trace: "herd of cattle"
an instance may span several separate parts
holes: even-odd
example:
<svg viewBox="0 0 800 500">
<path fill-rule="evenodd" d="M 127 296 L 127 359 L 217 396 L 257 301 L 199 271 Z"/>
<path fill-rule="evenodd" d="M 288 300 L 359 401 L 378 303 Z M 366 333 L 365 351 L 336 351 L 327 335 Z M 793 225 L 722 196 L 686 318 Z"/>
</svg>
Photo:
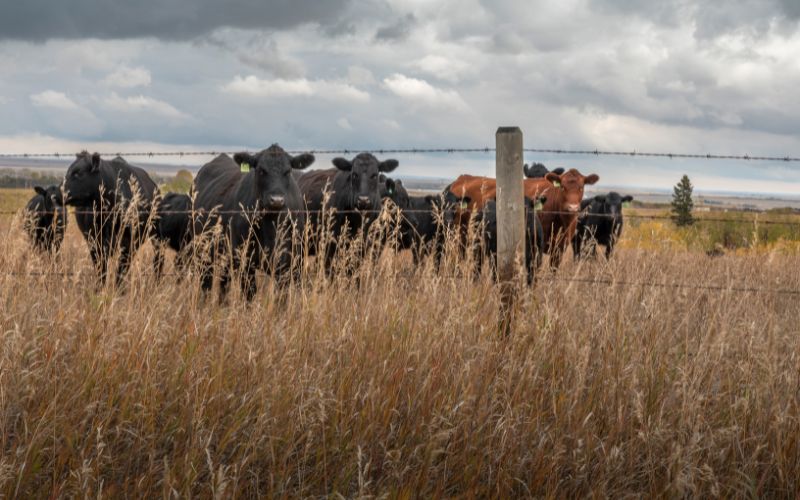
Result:
<svg viewBox="0 0 800 500">
<path fill-rule="evenodd" d="M 109 256 L 118 251 L 116 278 L 123 279 L 135 250 L 148 239 L 155 243 L 157 273 L 163 268 L 165 246 L 177 251 L 176 266 L 180 271 L 194 252 L 191 248 L 198 235 L 214 231 L 223 236 L 210 246 L 202 273 L 203 288 L 211 288 L 213 263 L 225 258 L 220 285 L 226 290 L 232 268 L 238 271 L 245 296 L 252 298 L 256 292 L 255 272 L 261 267 L 283 283 L 297 268 L 292 264 L 299 254 L 320 255 L 329 269 L 339 244 L 364 233 L 379 216 L 386 200 L 391 200 L 400 215 L 395 233 L 397 247 L 412 250 L 416 263 L 425 254 L 441 255 L 447 230 L 458 230 L 464 243 L 471 228 L 480 227 L 479 267 L 483 259 L 497 257 L 496 180 L 462 174 L 438 195 L 410 196 L 401 181 L 386 177 L 400 165 L 393 159 L 380 161 L 370 153 L 360 153 L 351 160 L 336 157 L 330 169 L 301 172 L 315 161 L 313 154 L 290 155 L 276 144 L 256 154 L 219 155 L 200 169 L 194 180 L 191 194 L 161 193 L 146 172 L 118 157 L 107 161 L 98 154 L 79 153 L 59 186 L 35 187 L 36 194 L 27 205 L 26 229 L 37 249 L 58 251 L 67 225 L 66 205 L 74 207 L 76 221 L 102 279 L 107 279 Z M 583 200 L 584 186 L 598 182 L 597 174 L 585 176 L 574 169 L 548 171 L 542 164 L 524 166 L 526 262 L 530 282 L 545 253 L 550 254 L 550 265 L 556 268 L 571 243 L 576 257 L 594 252 L 598 243 L 605 246 L 609 258 L 623 225 L 621 206 L 633 198 L 613 192 Z M 295 238 L 309 228 L 312 238 Z M 328 236 L 322 240 L 320 226 L 325 224 Z M 297 244 L 308 244 L 300 253 Z"/>
</svg>

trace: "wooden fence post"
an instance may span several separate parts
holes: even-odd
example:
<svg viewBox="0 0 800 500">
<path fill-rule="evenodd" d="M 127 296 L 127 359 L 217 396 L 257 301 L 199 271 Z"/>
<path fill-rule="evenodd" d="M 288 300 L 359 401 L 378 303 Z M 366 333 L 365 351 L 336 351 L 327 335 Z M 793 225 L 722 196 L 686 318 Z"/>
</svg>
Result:
<svg viewBox="0 0 800 500">
<path fill-rule="evenodd" d="M 498 234 L 497 263 L 497 273 L 501 296 L 500 330 L 504 336 L 510 335 L 513 322 L 517 289 L 517 275 L 520 259 L 524 260 L 525 218 L 523 180 L 523 135 L 519 127 L 499 127 L 496 134 L 497 230 Z"/>
</svg>

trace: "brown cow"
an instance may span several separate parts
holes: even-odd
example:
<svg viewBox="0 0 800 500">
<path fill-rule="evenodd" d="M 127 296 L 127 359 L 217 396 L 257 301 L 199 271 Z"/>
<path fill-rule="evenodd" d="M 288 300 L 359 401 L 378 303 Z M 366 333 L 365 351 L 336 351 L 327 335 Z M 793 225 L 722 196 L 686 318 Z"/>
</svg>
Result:
<svg viewBox="0 0 800 500">
<path fill-rule="evenodd" d="M 575 168 L 560 175 L 550 171 L 545 178 L 524 179 L 524 196 L 534 201 L 542 196 L 547 197 L 542 209 L 538 214 L 544 233 L 545 251 L 550 254 L 550 267 L 558 267 L 562 257 L 575 233 L 580 205 L 586 184 L 594 184 L 600 179 L 595 173 L 585 177 Z M 445 191 L 458 199 L 469 198 L 466 210 L 461 210 L 455 218 L 465 230 L 471 213 L 482 210 L 488 201 L 496 198 L 496 180 L 492 178 L 468 175 L 460 175 Z"/>
<path fill-rule="evenodd" d="M 543 227 L 545 246 L 545 250 L 550 256 L 550 267 L 557 268 L 560 264 L 561 258 L 572 240 L 576 230 L 578 215 L 586 184 L 593 185 L 599 180 L 599 176 L 595 174 L 584 176 L 576 169 L 572 169 L 560 175 L 553 173 L 548 173 L 544 179 L 524 179 L 525 196 L 531 198 L 542 195 L 547 197 L 542 209 L 538 214 Z"/>
</svg>

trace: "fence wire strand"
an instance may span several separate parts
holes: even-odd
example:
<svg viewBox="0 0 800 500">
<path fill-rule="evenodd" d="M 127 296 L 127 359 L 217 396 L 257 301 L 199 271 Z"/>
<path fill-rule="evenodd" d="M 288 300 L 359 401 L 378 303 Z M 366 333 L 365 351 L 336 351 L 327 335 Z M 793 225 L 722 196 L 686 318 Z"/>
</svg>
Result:
<svg viewBox="0 0 800 500">
<path fill-rule="evenodd" d="M 530 153 L 581 156 L 613 156 L 676 159 L 728 160 L 743 161 L 794 162 L 800 162 L 800 157 L 788 155 L 766 155 L 654 152 L 631 150 L 570 149 L 530 147 L 523 148 L 523 152 Z M 309 153 L 323 155 L 354 155 L 362 152 L 381 155 L 390 154 L 433 154 L 492 153 L 496 152 L 495 147 L 463 147 L 441 148 L 417 147 L 407 148 L 367 148 L 363 149 L 353 148 L 338 149 L 322 148 L 296 149 L 285 150 L 290 154 Z M 222 154 L 233 155 L 243 150 L 204 150 L 200 151 L 115 151 L 100 152 L 101 156 L 144 157 L 173 157 L 216 156 Z M 0 153 L 0 158 L 16 158 L 20 159 L 45 158 L 68 159 L 74 157 L 76 153 L 52 152 L 35 152 L 9 153 Z"/>
<path fill-rule="evenodd" d="M 122 209 L 122 210 L 95 211 L 87 210 L 69 210 L 69 213 L 80 215 L 94 215 L 109 216 L 130 215 L 137 213 L 141 216 L 188 215 L 195 217 L 211 217 L 227 215 L 234 215 L 255 216 L 289 214 L 288 211 L 263 209 L 255 210 L 214 210 L 210 211 L 196 210 L 156 210 L 152 211 L 146 210 L 134 211 Z M 718 217 L 697 217 L 693 219 L 695 224 L 710 223 L 732 223 L 761 225 L 800 226 L 800 221 L 794 220 L 781 221 L 777 220 L 762 220 L 755 217 L 747 220 Z M 337 210 L 326 209 L 322 210 L 293 210 L 290 214 L 307 214 L 358 215 L 379 216 L 383 210 Z M 665 221 L 674 221 L 675 217 L 668 215 L 636 214 L 624 214 L 623 219 Z M 43 215 L 54 215 L 53 211 L 27 211 L 23 208 L 15 211 L 11 210 L 0 211 L 0 215 L 13 215 L 22 214 L 30 216 Z M 431 210 L 411 209 L 400 209 L 400 214 L 430 214 Z M 536 210 L 536 213 L 550 215 L 574 215 L 574 212 Z M 593 218 L 615 219 L 615 215 L 607 214 L 594 214 L 580 213 L 579 216 L 589 216 Z"/>
<path fill-rule="evenodd" d="M 604 278 L 600 279 L 552 276 L 538 280 L 542 282 L 553 283 L 553 282 L 576 283 L 591 285 L 601 285 L 610 287 L 617 286 L 629 286 L 643 288 L 655 288 L 683 290 L 775 295 L 800 296 L 800 290 L 776 288 L 762 288 L 733 285 L 729 286 L 712 284 L 672 283 L 645 281 L 633 281 Z M 1 274 L 7 277 L 82 277 L 95 278 L 94 274 L 90 272 L 61 271 L 45 272 L 40 271 L 22 272 L 9 271 Z M 157 274 L 153 272 L 131 274 L 138 277 L 163 278 L 185 278 L 187 274 L 174 272 Z M 435 278 L 454 280 L 472 280 L 468 275 L 443 274 L 437 274 Z M 398 273 L 398 276 L 407 279 L 412 279 L 418 277 L 413 273 Z M 260 272 L 256 274 L 263 277 L 269 274 Z"/>
</svg>

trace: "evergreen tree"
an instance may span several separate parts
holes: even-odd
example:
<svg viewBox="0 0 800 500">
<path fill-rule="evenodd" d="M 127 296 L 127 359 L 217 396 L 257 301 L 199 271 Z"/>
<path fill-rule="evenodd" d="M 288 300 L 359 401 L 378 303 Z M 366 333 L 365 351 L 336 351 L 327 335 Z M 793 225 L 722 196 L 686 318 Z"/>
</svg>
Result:
<svg viewBox="0 0 800 500">
<path fill-rule="evenodd" d="M 692 213 L 693 206 L 692 195 L 693 187 L 687 175 L 683 175 L 679 183 L 674 188 L 672 204 L 673 219 L 678 226 L 684 226 L 693 224 L 694 220 Z"/>
</svg>

